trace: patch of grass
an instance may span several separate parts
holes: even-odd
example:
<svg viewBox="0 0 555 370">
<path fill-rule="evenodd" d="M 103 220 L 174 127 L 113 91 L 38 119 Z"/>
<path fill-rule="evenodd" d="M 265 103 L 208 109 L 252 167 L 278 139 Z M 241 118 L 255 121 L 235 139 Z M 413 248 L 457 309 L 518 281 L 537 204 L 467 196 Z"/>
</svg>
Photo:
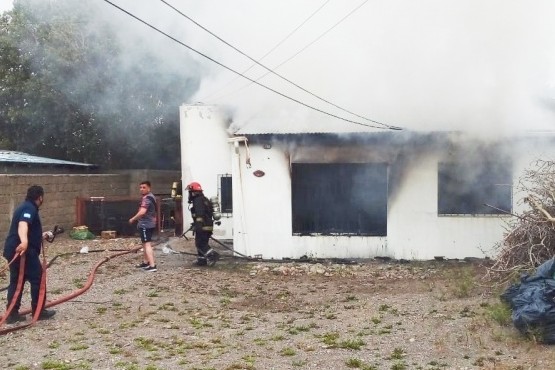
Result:
<svg viewBox="0 0 555 370">
<path fill-rule="evenodd" d="M 169 311 L 174 311 L 172 312 L 178 311 L 178 310 L 173 303 L 169 302 L 165 303 L 159 307 L 161 311 L 162 310 Z"/>
<path fill-rule="evenodd" d="M 280 352 L 281 355 L 284 356 L 293 356 L 297 353 L 296 352 L 293 348 L 288 347 L 284 347 Z"/>
<path fill-rule="evenodd" d="M 330 332 L 322 335 L 321 338 L 323 343 L 330 347 L 337 347 L 337 340 L 339 337 L 340 336 L 339 333 L 335 332 Z"/>
<path fill-rule="evenodd" d="M 339 344 L 340 349 L 341 348 L 346 349 L 360 350 L 360 348 L 366 344 L 362 339 L 358 338 L 357 339 L 341 341 Z"/>
<path fill-rule="evenodd" d="M 73 285 L 78 289 L 80 289 L 84 287 L 84 279 L 82 278 L 74 278 L 72 281 Z"/>
<path fill-rule="evenodd" d="M 120 368 L 124 370 L 139 370 L 139 366 L 135 363 L 121 362 L 117 362 L 115 365 L 116 368 Z"/>
<path fill-rule="evenodd" d="M 115 354 L 121 354 L 123 351 L 120 347 L 114 346 L 115 347 L 111 347 L 108 351 L 109 353 L 114 355 Z"/>
<path fill-rule="evenodd" d="M 147 351 L 157 351 L 155 344 L 153 339 L 141 337 L 139 337 L 134 339 L 134 342 L 136 346 L 143 349 Z"/>
<path fill-rule="evenodd" d="M 52 349 L 56 349 L 60 347 L 60 343 L 57 341 L 53 341 L 48 344 L 48 348 Z"/>
<path fill-rule="evenodd" d="M 395 347 L 390 356 L 390 359 L 394 359 L 399 360 L 404 358 L 406 354 L 404 350 L 401 348 L 397 347 L 396 349 Z"/>
<path fill-rule="evenodd" d="M 280 334 L 275 334 L 277 335 L 273 335 L 270 339 L 273 341 L 281 341 L 285 339 L 285 337 L 284 336 Z"/>
<path fill-rule="evenodd" d="M 408 367 L 406 363 L 402 361 L 398 361 L 393 364 L 392 363 L 391 370 L 404 370 L 408 369 Z"/>
<path fill-rule="evenodd" d="M 246 365 L 242 363 L 238 363 L 234 362 L 224 369 L 227 370 L 254 370 L 254 368 L 252 367 L 246 367 Z M 214 368 L 208 368 L 206 369 L 202 369 L 203 370 L 217 370 Z M 196 370 L 201 370 L 201 369 L 195 368 L 193 369 Z"/>
<path fill-rule="evenodd" d="M 202 320 L 198 318 L 193 317 L 189 319 L 190 324 L 196 329 L 200 329 L 204 327 L 213 327 L 213 325 L 209 323 L 207 323 Z"/>
<path fill-rule="evenodd" d="M 97 313 L 99 314 L 103 314 L 107 312 L 107 307 L 98 307 L 96 310 Z"/>
<path fill-rule="evenodd" d="M 137 323 L 135 322 L 123 322 L 119 324 L 119 328 L 121 329 L 125 329 L 130 328 L 137 327 Z"/>
<path fill-rule="evenodd" d="M 243 356 L 242 359 L 246 363 L 249 368 L 254 368 L 254 364 L 256 359 L 256 356 L 252 355 L 245 355 L 247 356 Z"/>
<path fill-rule="evenodd" d="M 472 289 L 475 285 L 475 275 L 471 267 L 468 267 L 457 270 L 452 270 L 452 276 L 450 276 L 450 281 L 453 283 L 452 288 L 452 293 L 454 297 L 461 298 L 466 298 L 471 297 Z"/>
<path fill-rule="evenodd" d="M 346 361 L 346 366 L 350 368 L 355 368 L 365 370 L 378 370 L 378 367 L 374 366 L 375 365 L 365 364 L 362 360 L 355 358 L 351 358 Z"/>
<path fill-rule="evenodd" d="M 46 360 L 48 361 L 44 361 L 41 365 L 41 368 L 47 370 L 47 369 L 62 370 L 70 370 L 71 368 L 69 365 L 61 361 L 50 360 Z"/>
<path fill-rule="evenodd" d="M 267 344 L 268 342 L 267 340 L 260 338 L 255 338 L 253 341 L 253 343 L 259 346 L 263 346 Z"/>
<path fill-rule="evenodd" d="M 492 305 L 490 305 L 486 308 L 486 312 L 487 316 L 498 324 L 502 326 L 508 326 L 512 324 L 512 320 L 511 316 L 512 312 L 511 308 L 507 304 L 503 302 L 499 302 Z"/>
<path fill-rule="evenodd" d="M 433 370 L 440 370 L 444 368 L 447 368 L 449 365 L 445 363 L 441 363 L 437 361 L 433 360 L 426 365 L 428 365 L 426 369 Z"/>
<path fill-rule="evenodd" d="M 84 350 L 89 348 L 89 346 L 85 344 L 81 344 L 77 343 L 69 347 L 69 350 L 73 351 L 77 351 Z"/>
<path fill-rule="evenodd" d="M 361 368 L 363 365 L 363 361 L 359 359 L 351 358 L 350 360 L 349 358 L 346 362 L 347 367 L 352 368 Z"/>
<path fill-rule="evenodd" d="M 145 295 L 150 298 L 156 297 L 159 297 L 159 292 L 156 290 L 151 290 Z"/>
</svg>

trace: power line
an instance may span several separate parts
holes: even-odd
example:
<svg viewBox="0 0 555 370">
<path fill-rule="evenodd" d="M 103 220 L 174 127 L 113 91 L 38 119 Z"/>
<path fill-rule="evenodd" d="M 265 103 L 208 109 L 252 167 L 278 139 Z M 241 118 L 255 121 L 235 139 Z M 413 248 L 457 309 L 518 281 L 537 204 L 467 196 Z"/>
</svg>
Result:
<svg viewBox="0 0 555 370">
<path fill-rule="evenodd" d="M 296 27 L 284 38 L 280 41 L 272 48 L 262 56 L 259 60 L 263 60 L 264 59 L 281 45 L 287 40 L 295 33 L 315 15 L 332 0 L 326 0 L 323 4 L 318 7 L 313 13 Z M 254 63 L 246 69 L 241 72 L 244 74 L 258 64 Z M 236 76 L 233 80 L 231 80 L 222 87 L 223 88 L 229 85 L 234 81 L 240 77 Z M 210 94 L 201 100 L 209 99 L 209 98 L 218 92 L 215 92 Z M 229 93 L 222 96 L 225 96 L 231 94 L 231 92 Z M 242 90 L 242 88 L 239 89 L 234 91 Z M 249 85 L 249 84 L 244 87 Z"/>
<path fill-rule="evenodd" d="M 334 103 L 315 94 L 276 72 L 245 53 L 229 43 L 188 16 L 164 0 L 159 0 L 163 3 L 211 35 L 231 48 L 260 66 L 267 70 L 268 72 L 273 74 L 303 91 L 322 101 L 335 107 L 343 111 L 365 120 L 385 127 L 391 129 L 400 130 L 401 128 L 385 124 L 381 122 L 364 117 L 346 109 Z M 331 28 L 321 35 L 318 39 L 330 31 L 345 19 L 365 4 L 369 0 L 364 0 L 363 2 L 344 17 Z M 263 77 L 263 76 L 255 80 L 249 79 L 252 83 L 258 80 Z"/>
<path fill-rule="evenodd" d="M 206 55 L 163 31 L 143 20 L 126 10 L 108 0 L 103 0 L 107 3 L 150 28 L 172 40 L 218 65 L 260 86 L 285 98 L 302 105 L 313 110 L 327 115 L 344 121 L 363 126 L 380 129 L 384 128 L 359 122 L 338 116 L 307 104 L 269 87 L 244 75 L 237 71 Z M 395 127 L 385 127 L 394 130 L 401 130 L 401 128 Z"/>
</svg>

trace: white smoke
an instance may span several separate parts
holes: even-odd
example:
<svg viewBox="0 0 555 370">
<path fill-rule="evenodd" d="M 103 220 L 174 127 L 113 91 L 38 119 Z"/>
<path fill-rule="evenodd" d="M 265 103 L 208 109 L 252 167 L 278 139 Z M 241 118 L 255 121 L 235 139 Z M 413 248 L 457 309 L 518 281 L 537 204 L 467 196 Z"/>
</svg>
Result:
<svg viewBox="0 0 555 370">
<path fill-rule="evenodd" d="M 495 135 L 522 130 L 555 130 L 555 24 L 550 17 L 555 11 L 555 1 L 537 0 L 532 3 L 521 0 L 420 0 L 329 0 L 282 1 L 227 0 L 166 0 L 173 6 L 222 38 L 255 59 L 261 58 L 322 5 L 327 4 L 278 48 L 261 62 L 271 68 L 290 60 L 277 68 L 277 72 L 317 95 L 358 114 L 384 123 L 415 130 L 464 130 Z M 130 35 L 129 40 L 162 55 L 167 63 L 201 77 L 200 89 L 188 103 L 220 104 L 233 112 L 234 125 L 265 124 L 271 127 L 299 125 L 316 129 L 326 122 L 356 130 L 361 127 L 316 112 L 256 85 L 157 33 L 100 0 L 103 17 L 121 19 L 120 33 Z M 112 0 L 118 5 L 186 44 L 236 71 L 243 72 L 253 63 L 159 1 Z M 255 66 L 244 74 L 254 79 L 266 74 L 259 82 L 286 95 L 319 109 L 359 122 L 365 121 L 328 105 Z M 340 21 L 359 6 L 353 14 Z"/>
<path fill-rule="evenodd" d="M 277 72 L 314 93 L 361 115 L 389 124 L 419 130 L 467 130 L 497 134 L 501 131 L 528 130 L 553 130 L 555 126 L 555 23 L 550 19 L 555 10 L 555 3 L 549 0 L 537 1 L 531 4 L 522 0 L 463 1 L 449 0 L 380 0 L 367 2 L 350 16 L 301 53 L 279 68 Z M 173 1 L 174 5 L 201 24 L 252 57 L 259 59 L 325 1 L 299 1 L 288 0 L 277 2 L 211 0 L 205 2 L 191 1 L 183 2 Z M 235 76 L 228 71 L 207 61 L 210 69 L 193 101 L 230 105 L 236 110 L 234 121 L 247 123 L 261 118 L 271 124 L 272 117 L 294 116 L 316 124 L 328 118 Z M 331 1 L 279 48 L 262 61 L 266 66 L 276 66 L 309 44 L 364 1 Z M 183 37 L 219 61 L 236 70 L 243 71 L 253 63 L 193 25 Z M 337 115 L 363 122 L 300 91 L 269 74 L 261 82 L 294 98 Z M 245 74 L 254 79 L 267 72 L 257 66 Z M 188 21 L 176 14 L 174 20 Z"/>
</svg>

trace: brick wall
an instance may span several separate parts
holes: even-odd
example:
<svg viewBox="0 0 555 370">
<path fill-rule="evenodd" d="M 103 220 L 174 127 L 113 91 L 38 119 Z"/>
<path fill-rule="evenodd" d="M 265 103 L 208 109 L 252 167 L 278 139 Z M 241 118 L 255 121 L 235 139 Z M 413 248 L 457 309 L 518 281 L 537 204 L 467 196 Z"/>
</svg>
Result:
<svg viewBox="0 0 555 370">
<path fill-rule="evenodd" d="M 0 175 L 0 249 L 2 248 L 11 220 L 14 209 L 24 200 L 28 186 L 41 185 L 45 190 L 45 200 L 40 211 L 43 227 L 46 231 L 57 224 L 69 230 L 76 225 L 76 199 L 80 197 L 101 196 L 107 197 L 112 196 L 136 196 L 139 200 L 139 182 L 146 180 L 151 181 L 153 193 L 157 195 L 169 194 L 172 182 L 179 180 L 181 176 L 179 171 L 168 171 L 139 170 L 110 174 L 6 174 Z"/>
</svg>

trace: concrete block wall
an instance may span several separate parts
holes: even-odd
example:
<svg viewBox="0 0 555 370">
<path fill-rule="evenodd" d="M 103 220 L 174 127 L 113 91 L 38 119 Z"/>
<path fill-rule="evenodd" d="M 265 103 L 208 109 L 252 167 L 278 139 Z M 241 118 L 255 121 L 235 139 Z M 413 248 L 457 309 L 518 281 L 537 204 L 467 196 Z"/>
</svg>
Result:
<svg viewBox="0 0 555 370">
<path fill-rule="evenodd" d="M 45 200 L 40 210 L 43 229 L 47 230 L 57 225 L 69 230 L 76 225 L 76 198 L 85 197 L 135 196 L 139 199 L 139 182 L 143 180 L 151 180 L 153 191 L 156 195 L 169 193 L 173 181 L 180 178 L 180 171 L 174 171 L 138 170 L 138 171 L 126 171 L 122 173 L 104 174 L 4 174 L 0 176 L 0 249 L 2 249 L 10 224 L 14 209 L 24 200 L 28 187 L 32 185 L 41 185 L 45 190 Z"/>
<path fill-rule="evenodd" d="M 181 172 L 177 171 L 161 170 L 148 170 L 144 169 L 142 170 L 128 170 L 117 172 L 121 174 L 125 174 L 129 176 L 129 194 L 132 195 L 139 194 L 139 186 L 140 182 L 147 180 L 151 182 L 152 187 L 152 191 L 155 195 L 159 195 L 163 197 L 169 196 L 171 192 L 172 183 L 181 180 Z"/>
</svg>

